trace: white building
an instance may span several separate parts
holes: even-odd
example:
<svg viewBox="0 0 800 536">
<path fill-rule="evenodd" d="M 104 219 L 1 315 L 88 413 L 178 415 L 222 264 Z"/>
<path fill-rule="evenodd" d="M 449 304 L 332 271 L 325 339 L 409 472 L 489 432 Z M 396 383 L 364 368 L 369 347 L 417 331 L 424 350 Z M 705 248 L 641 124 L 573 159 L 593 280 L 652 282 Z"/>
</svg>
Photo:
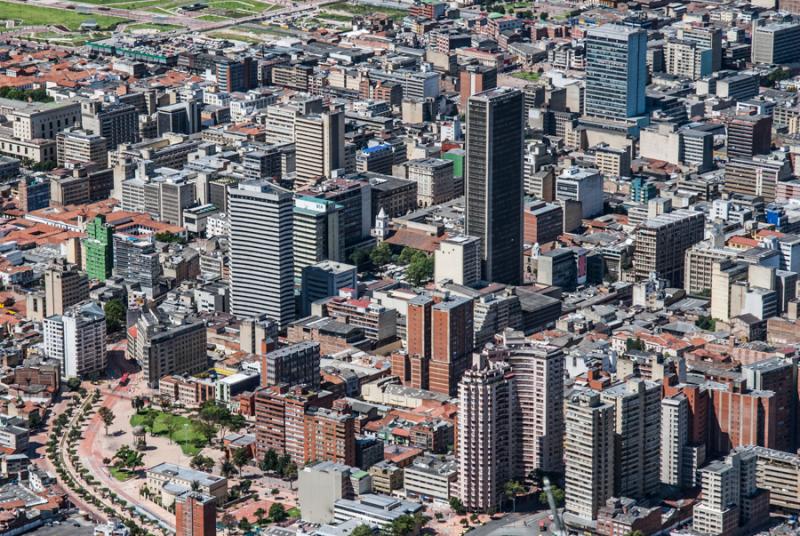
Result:
<svg viewBox="0 0 800 536">
<path fill-rule="evenodd" d="M 565 170 L 556 180 L 556 191 L 555 196 L 557 200 L 565 201 L 570 200 L 582 202 L 582 218 L 592 218 L 603 213 L 603 179 L 598 170 L 573 167 Z"/>
<path fill-rule="evenodd" d="M 439 247 L 435 252 L 434 273 L 434 281 L 439 282 L 445 280 L 449 280 L 458 285 L 470 286 L 479 283 L 481 276 L 481 243 L 480 238 L 471 236 L 455 236 L 440 242 Z"/>
<path fill-rule="evenodd" d="M 61 372 L 64 377 L 82 377 L 92 373 L 100 373 L 104 371 L 107 363 L 106 344 L 106 326 L 105 315 L 100 306 L 93 302 L 84 302 L 70 308 L 62 315 L 55 315 L 44 319 L 44 342 L 46 356 L 59 360 L 61 364 Z"/>
</svg>

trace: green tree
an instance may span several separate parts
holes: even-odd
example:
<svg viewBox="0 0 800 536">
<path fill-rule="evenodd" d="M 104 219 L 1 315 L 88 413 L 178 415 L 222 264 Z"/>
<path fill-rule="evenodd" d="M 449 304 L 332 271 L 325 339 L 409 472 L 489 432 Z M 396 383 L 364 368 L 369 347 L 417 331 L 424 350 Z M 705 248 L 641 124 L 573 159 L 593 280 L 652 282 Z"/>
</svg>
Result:
<svg viewBox="0 0 800 536">
<path fill-rule="evenodd" d="M 240 478 L 241 476 L 241 468 L 248 463 L 251 457 L 248 449 L 244 448 L 240 448 L 233 452 L 231 462 L 237 467 Z"/>
<path fill-rule="evenodd" d="M 456 514 L 460 515 L 464 515 L 466 512 L 466 510 L 461 499 L 455 496 L 451 496 L 449 500 L 449 504 L 451 508 Z"/>
<path fill-rule="evenodd" d="M 426 524 L 429 518 L 426 517 L 419 513 L 412 515 L 402 515 L 395 519 L 389 526 L 387 532 L 389 536 L 411 536 L 417 534 L 422 527 Z"/>
<path fill-rule="evenodd" d="M 107 407 L 103 406 L 98 410 L 98 414 L 102 420 L 105 430 L 105 435 L 108 436 L 108 431 L 109 427 L 114 423 L 115 417 L 114 413 Z"/>
<path fill-rule="evenodd" d="M 565 495 L 564 491 L 557 486 L 551 483 L 551 491 L 557 506 L 563 505 Z M 548 504 L 548 500 L 546 492 L 542 491 L 539 496 L 539 502 L 543 504 Z"/>
<path fill-rule="evenodd" d="M 373 530 L 367 525 L 363 524 L 358 526 L 351 532 L 351 536 L 373 536 Z"/>
<path fill-rule="evenodd" d="M 370 256 L 369 252 L 365 249 L 357 249 L 352 252 L 349 258 L 350 262 L 357 267 L 357 270 L 362 272 L 364 271 L 368 271 L 372 268 Z"/>
<path fill-rule="evenodd" d="M 259 525 L 263 524 L 265 520 L 265 516 L 267 512 L 262 508 L 259 507 L 254 513 L 255 517 L 256 515 L 257 522 Z"/>
<path fill-rule="evenodd" d="M 626 350 L 631 351 L 644 351 L 645 347 L 643 341 L 638 337 L 635 339 L 629 337 L 626 341 Z"/>
<path fill-rule="evenodd" d="M 507 498 L 511 499 L 513 504 L 512 511 L 516 512 L 516 499 L 519 494 L 523 493 L 525 489 L 522 484 L 516 481 L 507 481 L 504 486 L 504 491 Z"/>
<path fill-rule="evenodd" d="M 407 246 L 402 249 L 402 250 L 398 258 L 398 262 L 402 264 L 409 264 L 412 260 L 417 252 L 418 251 L 414 249 Z"/>
<path fill-rule="evenodd" d="M 249 532 L 252 528 L 252 526 L 248 519 L 243 517 L 238 523 L 238 527 L 241 531 L 245 532 Z"/>
<path fill-rule="evenodd" d="M 416 253 L 406 269 L 406 275 L 410 284 L 417 286 L 431 279 L 434 271 L 434 262 L 433 257 L 420 252 Z"/>
<path fill-rule="evenodd" d="M 80 389 L 81 385 L 81 380 L 76 377 L 72 377 L 67 380 L 66 384 L 70 391 L 76 391 Z"/>
<path fill-rule="evenodd" d="M 273 503 L 269 509 L 269 517 L 272 522 L 280 523 L 288 518 L 288 514 L 286 511 L 284 506 L 280 503 Z"/>
<path fill-rule="evenodd" d="M 234 464 L 229 461 L 222 459 L 224 460 L 220 460 L 220 471 L 223 476 L 228 477 L 232 476 L 236 470 Z"/>
<path fill-rule="evenodd" d="M 185 243 L 184 239 L 179 235 L 172 233 L 168 231 L 163 231 L 165 232 L 160 232 L 155 234 L 155 239 L 160 242 L 171 243 Z"/>
<path fill-rule="evenodd" d="M 200 454 L 198 454 L 190 460 L 190 467 L 207 472 L 212 471 L 215 464 L 213 459 L 207 456 Z"/>
<path fill-rule="evenodd" d="M 106 321 L 107 331 L 111 333 L 115 332 L 121 328 L 125 319 L 126 310 L 122 303 L 117 299 L 111 299 L 104 306 L 104 310 Z"/>
<path fill-rule="evenodd" d="M 261 464 L 261 469 L 265 471 L 276 471 L 278 464 L 278 456 L 274 449 L 269 448 L 264 455 L 264 458 Z"/>
<path fill-rule="evenodd" d="M 709 316 L 701 316 L 695 323 L 696 326 L 704 330 L 711 331 L 716 331 L 716 320 Z"/>
<path fill-rule="evenodd" d="M 379 268 L 391 262 L 392 254 L 389 244 L 385 242 L 382 242 L 370 252 L 370 261 L 375 267 Z"/>
</svg>

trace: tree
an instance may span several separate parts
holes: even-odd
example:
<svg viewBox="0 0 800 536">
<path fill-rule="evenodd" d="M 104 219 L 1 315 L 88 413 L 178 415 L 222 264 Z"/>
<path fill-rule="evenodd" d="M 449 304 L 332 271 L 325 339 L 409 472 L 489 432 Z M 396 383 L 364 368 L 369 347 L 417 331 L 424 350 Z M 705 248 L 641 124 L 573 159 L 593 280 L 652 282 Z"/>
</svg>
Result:
<svg viewBox="0 0 800 536">
<path fill-rule="evenodd" d="M 210 472 L 213 468 L 215 464 L 214 460 L 210 457 L 204 456 L 202 454 L 198 454 L 190 460 L 190 467 L 207 472 Z"/>
<path fill-rule="evenodd" d="M 557 506 L 563 505 L 565 495 L 564 491 L 557 486 L 551 483 L 551 491 Z M 548 504 L 548 498 L 546 492 L 542 491 L 539 495 L 539 502 L 542 504 Z"/>
<path fill-rule="evenodd" d="M 141 409 L 143 409 L 145 404 L 143 398 L 139 396 L 135 396 L 131 401 L 131 405 L 132 407 L 136 412 L 138 414 L 140 413 Z"/>
<path fill-rule="evenodd" d="M 223 476 L 228 477 L 232 476 L 236 470 L 236 468 L 230 461 L 224 460 L 220 460 L 220 471 Z"/>
<path fill-rule="evenodd" d="M 389 244 L 385 242 L 382 242 L 370 252 L 370 261 L 374 266 L 379 268 L 391 262 L 392 254 Z"/>
<path fill-rule="evenodd" d="M 273 503 L 269 509 L 269 517 L 272 522 L 278 523 L 283 521 L 289 517 L 286 511 L 284 506 L 280 503 Z"/>
<path fill-rule="evenodd" d="M 242 518 L 239 522 L 238 527 L 241 531 L 245 532 L 249 532 L 251 530 L 252 526 L 250 522 L 249 522 L 247 518 Z"/>
<path fill-rule="evenodd" d="M 426 517 L 419 513 L 412 516 L 407 514 L 398 517 L 390 524 L 387 531 L 390 536 L 411 536 L 417 534 L 420 528 L 426 524 L 429 518 Z"/>
<path fill-rule="evenodd" d="M 127 445 L 124 445 L 117 450 L 113 458 L 116 468 L 130 471 L 134 471 L 143 464 L 143 453 L 138 452 Z"/>
<path fill-rule="evenodd" d="M 434 261 L 432 256 L 429 256 L 421 252 L 416 253 L 406 269 L 406 275 L 410 284 L 417 286 L 431 279 L 434 271 Z"/>
<path fill-rule="evenodd" d="M 504 489 L 506 497 L 512 500 L 513 505 L 512 509 L 515 513 L 516 503 L 516 499 L 518 495 L 524 492 L 524 487 L 519 482 L 515 481 L 507 481 L 504 486 Z"/>
<path fill-rule="evenodd" d="M 449 504 L 451 508 L 457 515 L 463 515 L 467 512 L 460 498 L 453 496 L 449 500 Z"/>
<path fill-rule="evenodd" d="M 407 246 L 402 249 L 402 250 L 398 258 L 398 262 L 405 265 L 409 264 L 412 260 L 417 251 Z"/>
<path fill-rule="evenodd" d="M 221 520 L 224 527 L 228 530 L 230 530 L 237 526 L 237 522 L 235 517 L 231 513 L 227 513 L 223 515 Z"/>
<path fill-rule="evenodd" d="M 123 325 L 124 319 L 125 321 L 126 310 L 122 303 L 117 299 L 111 299 L 104 306 L 104 311 L 106 319 L 107 331 L 111 333 L 118 331 Z"/>
<path fill-rule="evenodd" d="M 70 391 L 76 391 L 80 389 L 81 385 L 81 380 L 77 377 L 72 377 L 68 379 L 66 384 Z"/>
<path fill-rule="evenodd" d="M 351 536 L 373 536 L 373 530 L 367 525 L 363 524 L 358 526 L 351 532 Z"/>
<path fill-rule="evenodd" d="M 105 435 L 108 436 L 108 429 L 113 423 L 115 419 L 114 413 L 107 407 L 103 406 L 97 411 L 104 425 L 105 431 Z"/>
<path fill-rule="evenodd" d="M 261 464 L 261 469 L 265 471 L 275 471 L 278 465 L 278 455 L 274 449 L 269 448 L 264 455 L 264 458 Z"/>
<path fill-rule="evenodd" d="M 263 508 L 259 507 L 254 513 L 255 517 L 256 515 L 257 523 L 260 525 L 264 523 L 265 519 L 266 512 Z"/>
<path fill-rule="evenodd" d="M 626 350 L 631 351 L 644 351 L 645 347 L 643 341 L 638 337 L 635 339 L 629 337 L 626 341 Z"/>
<path fill-rule="evenodd" d="M 367 271 L 371 269 L 371 261 L 369 252 L 365 249 L 356 249 L 349 257 L 350 262 L 357 267 L 357 270 L 362 272 Z"/>
<path fill-rule="evenodd" d="M 165 232 L 160 232 L 155 234 L 155 239 L 160 242 L 169 243 L 184 243 L 184 239 L 179 235 L 172 233 L 168 231 L 163 231 Z"/>
<path fill-rule="evenodd" d="M 716 331 L 716 320 L 709 316 L 701 316 L 695 323 L 696 326 L 704 330 L 711 331 Z"/>
<path fill-rule="evenodd" d="M 250 458 L 250 453 L 248 449 L 244 448 L 240 448 L 233 452 L 231 461 L 237 468 L 241 478 L 241 468 L 249 462 Z"/>
</svg>

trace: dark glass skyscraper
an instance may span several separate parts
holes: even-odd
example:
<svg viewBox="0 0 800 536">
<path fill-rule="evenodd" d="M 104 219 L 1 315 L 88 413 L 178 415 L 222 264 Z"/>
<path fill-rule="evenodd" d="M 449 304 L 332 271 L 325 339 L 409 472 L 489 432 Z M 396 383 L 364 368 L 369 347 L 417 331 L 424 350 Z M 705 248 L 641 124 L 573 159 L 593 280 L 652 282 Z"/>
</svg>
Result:
<svg viewBox="0 0 800 536">
<path fill-rule="evenodd" d="M 467 110 L 466 163 L 465 179 L 466 197 L 466 234 L 481 238 L 482 244 L 482 276 L 484 280 L 508 284 L 518 284 L 522 282 L 523 182 L 524 97 L 520 91 L 508 88 L 496 88 L 475 95 L 469 98 Z"/>
</svg>

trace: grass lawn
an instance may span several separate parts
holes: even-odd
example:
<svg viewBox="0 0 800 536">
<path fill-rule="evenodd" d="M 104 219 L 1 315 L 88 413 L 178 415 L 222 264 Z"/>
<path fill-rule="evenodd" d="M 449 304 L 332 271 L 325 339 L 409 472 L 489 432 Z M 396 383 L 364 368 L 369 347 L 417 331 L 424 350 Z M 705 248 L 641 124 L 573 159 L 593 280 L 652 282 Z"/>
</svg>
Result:
<svg viewBox="0 0 800 536">
<path fill-rule="evenodd" d="M 23 25 L 41 25 L 60 24 L 72 30 L 78 30 L 81 23 L 87 20 L 95 20 L 102 29 L 112 28 L 126 19 L 104 15 L 84 14 L 69 10 L 48 8 L 30 5 L 17 4 L 0 1 L 0 20 L 21 20 Z"/>
<path fill-rule="evenodd" d="M 538 81 L 541 77 L 541 73 L 533 72 L 520 71 L 513 74 L 513 77 L 529 81 Z"/>
<path fill-rule="evenodd" d="M 202 15 L 197 17 L 195 17 L 199 20 L 211 22 L 218 22 L 230 20 L 228 17 L 226 17 L 215 15 Z"/>
<path fill-rule="evenodd" d="M 149 23 L 139 23 L 126 26 L 125 31 L 128 32 L 132 32 L 136 30 L 154 30 L 160 32 L 166 32 L 174 30 L 181 29 L 181 27 L 176 25 L 165 24 Z"/>
<path fill-rule="evenodd" d="M 263 43 L 263 40 L 251 35 L 251 36 L 235 33 L 226 32 L 218 31 L 208 33 L 209 37 L 220 39 L 225 39 L 231 41 L 238 41 L 252 44 Z M 249 30 L 241 30 L 244 32 Z"/>
<path fill-rule="evenodd" d="M 347 0 L 326 5 L 321 8 L 323 18 L 328 11 L 339 11 L 345 13 L 351 13 L 354 15 L 370 15 L 376 13 L 383 13 L 392 18 L 399 19 L 404 17 L 408 14 L 406 10 L 363 4 L 352 4 Z"/>
<path fill-rule="evenodd" d="M 193 456 L 208 444 L 209 439 L 198 430 L 194 422 L 186 417 L 153 410 L 147 410 L 132 416 L 130 422 L 132 426 L 144 426 L 151 434 L 161 436 L 168 436 L 171 427 L 173 431 L 170 439 L 174 442 L 179 444 L 184 454 Z"/>
<path fill-rule="evenodd" d="M 287 511 L 288 516 L 293 519 L 300 519 L 301 515 L 301 511 L 297 507 L 293 507 Z"/>
<path fill-rule="evenodd" d="M 123 482 L 128 480 L 134 476 L 134 473 L 115 467 L 110 467 L 109 471 L 112 476 L 119 481 Z"/>
</svg>

